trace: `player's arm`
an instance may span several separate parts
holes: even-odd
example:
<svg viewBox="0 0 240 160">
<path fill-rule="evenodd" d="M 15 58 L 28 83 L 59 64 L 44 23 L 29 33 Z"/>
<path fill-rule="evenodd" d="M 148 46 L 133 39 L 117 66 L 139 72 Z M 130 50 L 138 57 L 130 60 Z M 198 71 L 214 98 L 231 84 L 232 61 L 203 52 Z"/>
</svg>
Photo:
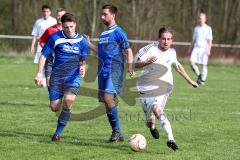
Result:
<svg viewBox="0 0 240 160">
<path fill-rule="evenodd" d="M 39 59 L 38 68 L 37 74 L 36 75 L 34 79 L 36 85 L 39 86 L 40 86 L 42 78 L 42 74 L 46 60 L 46 57 L 43 55 L 41 55 Z"/>
<path fill-rule="evenodd" d="M 193 39 L 188 49 L 188 54 L 190 55 L 193 49 L 193 47 L 196 41 L 194 40 Z"/>
<path fill-rule="evenodd" d="M 84 78 L 86 73 L 87 66 L 85 65 L 87 64 L 85 60 L 79 62 L 80 66 L 80 72 L 81 78 Z"/>
<path fill-rule="evenodd" d="M 193 49 L 194 45 L 196 42 L 197 34 L 197 30 L 195 26 L 194 31 L 192 37 L 192 41 L 188 50 L 188 54 L 190 55 Z"/>
<path fill-rule="evenodd" d="M 42 52 L 41 57 L 40 55 L 38 66 L 38 70 L 36 75 L 34 79 L 36 85 L 39 86 L 42 79 L 42 74 L 46 60 L 46 56 L 47 57 L 51 54 L 54 49 L 54 46 L 55 42 L 53 37 L 50 37 L 47 41 L 43 48 L 41 52 Z"/>
<path fill-rule="evenodd" d="M 176 71 L 191 85 L 195 88 L 199 87 L 198 86 L 198 84 L 189 77 L 189 76 L 181 64 L 179 63 L 180 64 L 176 64 L 175 67 Z"/>
<path fill-rule="evenodd" d="M 130 77 L 133 77 L 135 74 L 133 67 L 133 56 L 132 49 L 130 48 L 126 49 L 123 50 L 124 55 L 126 55 L 127 56 L 128 70 Z"/>
<path fill-rule="evenodd" d="M 212 39 L 209 39 L 207 40 L 208 44 L 208 53 L 207 51 L 209 57 L 211 54 L 212 43 Z"/>
<path fill-rule="evenodd" d="M 37 40 L 37 36 L 35 35 L 32 36 L 32 40 L 30 52 L 33 56 L 35 53 L 35 45 Z"/>
<path fill-rule="evenodd" d="M 94 51 L 96 53 L 98 53 L 98 47 L 92 43 L 91 44 L 90 36 L 89 36 L 85 34 L 84 35 L 85 39 L 86 38 L 90 49 Z"/>
<path fill-rule="evenodd" d="M 84 39 L 81 44 L 82 46 L 81 55 L 79 63 L 80 69 L 80 75 L 83 79 L 84 78 L 86 73 L 87 67 L 87 62 L 86 62 L 88 57 L 89 51 L 89 49 L 88 40 L 86 40 Z"/>
<path fill-rule="evenodd" d="M 135 68 L 141 68 L 145 66 L 155 62 L 157 59 L 158 58 L 154 56 L 145 61 L 141 61 L 140 58 L 137 58 L 136 62 L 135 63 Z"/>
</svg>

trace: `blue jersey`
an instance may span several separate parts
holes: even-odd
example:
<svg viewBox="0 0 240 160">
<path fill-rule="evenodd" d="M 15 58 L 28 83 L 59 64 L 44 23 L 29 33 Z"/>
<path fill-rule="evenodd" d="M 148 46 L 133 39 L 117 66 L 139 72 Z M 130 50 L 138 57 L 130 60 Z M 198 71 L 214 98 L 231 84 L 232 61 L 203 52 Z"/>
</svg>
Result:
<svg viewBox="0 0 240 160">
<path fill-rule="evenodd" d="M 54 50 L 55 56 L 52 71 L 50 85 L 58 85 L 67 84 L 73 86 L 80 86 L 80 71 L 79 66 L 80 68 L 79 61 L 87 60 L 89 47 L 87 41 L 84 37 L 77 33 L 73 38 L 69 38 L 65 35 L 63 31 L 59 31 L 50 36 L 42 50 L 42 55 L 46 57 L 48 57 Z"/>
<path fill-rule="evenodd" d="M 124 56 L 122 53 L 124 49 L 126 49 L 130 48 L 130 46 L 125 32 L 116 24 L 112 26 L 108 28 L 108 29 L 101 33 L 99 40 L 98 46 L 99 66 L 99 72 L 103 72 L 102 71 L 106 72 L 110 72 L 110 70 L 113 66 L 115 64 L 119 64 L 124 65 Z"/>
</svg>

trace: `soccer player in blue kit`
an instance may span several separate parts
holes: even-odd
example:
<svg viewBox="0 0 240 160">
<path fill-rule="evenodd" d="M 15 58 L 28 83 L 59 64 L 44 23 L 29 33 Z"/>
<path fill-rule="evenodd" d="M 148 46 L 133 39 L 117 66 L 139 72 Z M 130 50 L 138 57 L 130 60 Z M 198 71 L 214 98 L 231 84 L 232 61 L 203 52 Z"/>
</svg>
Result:
<svg viewBox="0 0 240 160">
<path fill-rule="evenodd" d="M 55 133 L 52 138 L 52 141 L 59 141 L 62 133 L 70 118 L 72 105 L 80 88 L 80 81 L 81 77 L 84 77 L 86 70 L 86 60 L 88 56 L 88 51 L 89 49 L 87 40 L 83 36 L 76 32 L 76 20 L 73 14 L 67 13 L 63 15 L 61 19 L 63 31 L 59 31 L 50 36 L 42 50 L 42 54 L 39 60 L 38 72 L 34 80 L 36 85 L 39 86 L 42 78 L 41 74 L 47 57 L 54 51 L 55 55 L 55 58 L 50 79 L 50 85 L 48 89 L 49 91 L 50 107 L 53 112 L 58 112 L 62 105 L 62 110 L 58 119 L 57 127 Z"/>
<path fill-rule="evenodd" d="M 101 33 L 99 40 L 98 46 L 93 45 L 88 39 L 89 47 L 98 53 L 99 62 L 98 63 L 98 77 L 99 97 L 99 101 L 104 103 L 105 105 L 108 120 L 112 128 L 112 134 L 109 140 L 109 142 L 123 141 L 124 139 L 123 133 L 121 132 L 120 127 L 118 116 L 117 100 L 117 96 L 120 92 L 122 88 L 123 82 L 123 75 L 124 70 L 125 56 L 127 56 L 128 70 L 131 78 L 135 74 L 132 66 L 133 62 L 133 56 L 132 51 L 129 44 L 126 33 L 117 25 L 115 20 L 117 13 L 117 7 L 107 4 L 102 7 L 102 12 L 101 19 L 103 24 L 107 26 L 107 29 Z"/>
</svg>

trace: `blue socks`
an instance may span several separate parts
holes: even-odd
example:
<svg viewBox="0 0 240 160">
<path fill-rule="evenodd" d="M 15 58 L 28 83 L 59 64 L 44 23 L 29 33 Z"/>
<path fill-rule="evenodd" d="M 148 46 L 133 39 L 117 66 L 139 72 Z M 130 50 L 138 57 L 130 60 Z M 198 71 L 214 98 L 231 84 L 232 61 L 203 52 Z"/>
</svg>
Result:
<svg viewBox="0 0 240 160">
<path fill-rule="evenodd" d="M 114 106 L 114 107 L 108 110 L 107 113 L 108 119 L 113 131 L 121 132 L 120 131 L 120 126 L 118 116 L 118 110 L 117 106 Z"/>
<path fill-rule="evenodd" d="M 57 127 L 55 133 L 55 135 L 61 135 L 61 134 L 66 126 L 70 118 L 71 113 L 71 109 L 65 108 L 63 106 L 63 109 L 58 119 Z"/>
</svg>

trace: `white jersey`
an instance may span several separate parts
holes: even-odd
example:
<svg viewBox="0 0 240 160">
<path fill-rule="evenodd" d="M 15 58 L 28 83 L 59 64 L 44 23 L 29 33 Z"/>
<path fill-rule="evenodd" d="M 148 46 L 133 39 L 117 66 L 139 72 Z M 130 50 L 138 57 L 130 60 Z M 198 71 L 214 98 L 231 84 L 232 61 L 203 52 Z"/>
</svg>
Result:
<svg viewBox="0 0 240 160">
<path fill-rule="evenodd" d="M 212 34 L 212 30 L 210 26 L 206 24 L 205 24 L 202 26 L 199 25 L 195 26 L 193 36 L 193 40 L 195 40 L 194 48 L 195 47 L 199 47 L 204 48 L 208 47 L 208 40 L 212 40 L 213 38 Z"/>
<path fill-rule="evenodd" d="M 36 21 L 33 27 L 32 34 L 32 36 L 36 36 L 38 40 L 43 34 L 44 34 L 45 30 L 51 26 L 55 25 L 57 23 L 56 19 L 50 16 L 48 19 L 40 18 L 37 20 Z M 38 41 L 38 43 L 35 57 L 34 59 L 34 63 L 38 63 L 42 48 L 39 43 Z"/>
<path fill-rule="evenodd" d="M 141 75 L 137 81 L 137 87 L 139 91 L 140 92 L 145 91 L 149 91 L 154 90 L 160 87 L 161 88 L 166 88 L 162 85 L 166 84 L 168 86 L 173 86 L 173 82 L 172 67 L 177 65 L 180 64 L 177 59 L 176 53 L 175 49 L 171 48 L 170 47 L 167 51 L 163 51 L 158 48 L 158 43 L 154 43 L 146 46 L 140 49 L 135 58 L 135 62 L 138 60 L 142 61 L 146 61 L 153 57 L 153 56 L 158 58 L 157 59 L 154 63 L 144 66 L 142 69 Z"/>
<path fill-rule="evenodd" d="M 46 29 L 50 27 L 51 26 L 55 25 L 57 23 L 56 19 L 50 16 L 48 19 L 40 18 L 37 20 L 36 21 L 33 27 L 32 34 L 32 36 L 37 36 L 38 39 L 42 36 Z"/>
</svg>

